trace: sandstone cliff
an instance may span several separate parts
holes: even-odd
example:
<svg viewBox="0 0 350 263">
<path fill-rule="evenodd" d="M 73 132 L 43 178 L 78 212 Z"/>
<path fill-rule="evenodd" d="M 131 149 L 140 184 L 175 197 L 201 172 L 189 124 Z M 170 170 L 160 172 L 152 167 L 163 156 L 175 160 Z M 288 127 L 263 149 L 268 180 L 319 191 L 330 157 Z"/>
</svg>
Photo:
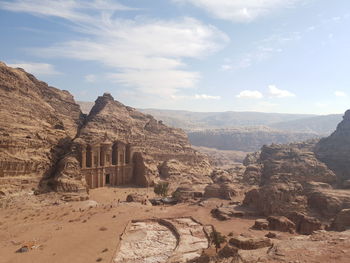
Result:
<svg viewBox="0 0 350 263">
<path fill-rule="evenodd" d="M 6 195 L 17 192 L 22 189 L 27 191 L 31 189 L 43 191 L 73 192 L 83 196 L 87 189 L 85 178 L 81 176 L 79 147 L 85 143 L 101 142 L 107 138 L 112 141 L 117 140 L 130 143 L 137 153 L 134 157 L 140 176 L 133 182 L 140 185 L 148 185 L 160 178 L 171 181 L 177 184 L 185 183 L 205 184 L 210 182 L 211 167 L 206 157 L 198 153 L 191 148 L 186 135 L 182 130 L 170 128 L 153 118 L 114 100 L 111 95 L 106 94 L 98 98 L 93 108 L 88 116 L 84 116 L 70 93 L 49 86 L 23 70 L 7 67 L 4 63 L 0 63 L 0 99 L 1 103 L 0 144 L 0 187 L 1 195 Z M 162 174 L 160 166 L 168 166 L 168 174 Z"/>
<path fill-rule="evenodd" d="M 338 180 L 338 186 L 342 187 L 346 187 L 350 188 L 350 109 L 345 114 L 342 122 L 338 125 L 336 130 L 333 134 L 326 138 L 320 140 L 320 142 L 316 145 L 315 152 L 317 156 L 322 162 L 326 163 L 328 167 L 336 173 Z"/>
<path fill-rule="evenodd" d="M 350 204 L 350 192 L 346 190 L 342 190 L 336 189 L 337 185 L 337 181 L 346 178 L 346 169 L 342 169 L 348 164 L 346 152 L 350 145 L 348 139 L 341 139 L 341 135 L 346 137 L 346 132 L 347 112 L 343 122 L 339 125 L 337 130 L 331 137 L 324 139 L 319 142 L 315 141 L 285 145 L 274 145 L 262 147 L 261 152 L 246 158 L 245 163 L 247 166 L 243 179 L 244 182 L 251 185 L 256 185 L 256 187 L 247 193 L 244 201 L 244 205 L 253 209 L 260 214 L 267 215 L 287 215 L 292 212 L 315 213 L 324 218 L 329 219 L 333 218 L 343 209 L 349 208 Z M 330 157 L 323 159 L 319 157 L 329 156 L 327 154 L 332 154 L 333 160 Z M 338 152 L 337 147 L 341 148 Z M 335 147 L 332 142 L 338 146 Z M 332 160 L 335 162 L 328 162 Z"/>
<path fill-rule="evenodd" d="M 185 183 L 204 184 L 210 182 L 209 176 L 211 172 L 211 167 L 206 157 L 192 149 L 190 144 L 186 135 L 182 130 L 168 127 L 161 122 L 156 120 L 150 115 L 144 114 L 113 99 L 110 94 L 105 94 L 98 98 L 86 119 L 85 124 L 80 131 L 79 135 L 79 139 L 87 142 L 100 141 L 106 138 L 110 141 L 120 140 L 131 144 L 136 152 L 140 154 L 139 160 L 142 164 L 145 170 L 142 178 L 135 178 L 137 183 L 141 185 L 148 185 L 160 178 L 172 181 L 177 184 Z"/>
<path fill-rule="evenodd" d="M 81 113 L 80 109 L 69 92 L 60 90 L 49 86 L 45 83 L 38 80 L 32 75 L 27 73 L 21 69 L 15 69 L 8 67 L 3 63 L 0 63 L 0 95 L 1 107 L 0 140 L 1 149 L 0 154 L 0 189 L 5 193 L 17 192 L 21 189 L 32 188 L 37 188 L 40 181 L 52 173 L 55 165 L 65 152 L 67 145 L 76 135 L 81 123 Z M 77 174 L 73 179 L 80 188 L 84 188 L 84 180 Z"/>
</svg>

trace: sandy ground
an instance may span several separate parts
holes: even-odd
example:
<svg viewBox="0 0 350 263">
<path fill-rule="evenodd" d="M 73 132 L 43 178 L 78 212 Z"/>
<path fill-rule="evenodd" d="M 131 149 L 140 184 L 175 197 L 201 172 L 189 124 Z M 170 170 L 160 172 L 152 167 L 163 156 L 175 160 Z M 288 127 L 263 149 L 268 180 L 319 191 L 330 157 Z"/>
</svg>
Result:
<svg viewBox="0 0 350 263">
<path fill-rule="evenodd" d="M 12 207 L 0 209 L 0 263 L 24 263 L 28 262 L 43 263 L 63 263 L 72 262 L 76 263 L 103 262 L 110 262 L 118 246 L 119 238 L 128 222 L 133 219 L 164 218 L 183 216 L 191 216 L 205 224 L 212 224 L 221 232 L 226 235 L 230 234 L 237 235 L 242 234 L 258 236 L 263 236 L 267 231 L 256 231 L 249 229 L 254 223 L 255 218 L 235 218 L 231 220 L 222 222 L 217 220 L 210 215 L 211 208 L 226 202 L 214 199 L 209 200 L 204 207 L 193 204 L 179 204 L 175 206 L 156 206 L 142 205 L 138 203 L 128 203 L 124 202 L 128 193 L 143 192 L 152 197 L 152 189 L 130 188 L 124 187 L 122 188 L 101 188 L 90 191 L 90 201 L 64 203 L 56 201 L 59 197 L 51 196 L 28 196 L 15 202 Z M 312 256 L 305 257 L 305 261 L 299 262 L 349 262 L 350 254 L 350 241 L 346 240 L 329 246 L 334 252 L 337 259 L 332 259 L 326 248 L 317 258 Z M 35 248 L 25 253 L 15 253 L 22 245 L 28 243 L 35 244 Z M 280 238 L 290 238 L 290 234 L 279 233 Z M 97 201 L 97 207 L 91 200 Z"/>
</svg>

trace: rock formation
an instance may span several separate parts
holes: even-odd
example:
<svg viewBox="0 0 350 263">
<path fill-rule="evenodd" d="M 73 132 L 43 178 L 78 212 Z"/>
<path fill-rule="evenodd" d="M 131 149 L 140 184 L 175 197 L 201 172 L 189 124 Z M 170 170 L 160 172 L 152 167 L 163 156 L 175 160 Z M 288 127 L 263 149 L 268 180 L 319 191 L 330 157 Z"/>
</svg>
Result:
<svg viewBox="0 0 350 263">
<path fill-rule="evenodd" d="M 125 183 L 130 183 L 144 186 L 150 185 L 161 176 L 177 185 L 190 183 L 200 185 L 202 189 L 210 182 L 211 167 L 206 157 L 192 149 L 183 130 L 170 128 L 153 118 L 114 100 L 110 94 L 105 94 L 97 99 L 89 115 L 83 115 L 79 107 L 70 93 L 49 86 L 23 70 L 7 67 L 4 63 L 0 63 L 0 93 L 1 107 L 0 142 L 2 150 L 0 152 L 0 189 L 3 196 L 22 189 L 39 189 L 43 191 L 51 190 L 86 195 L 87 185 L 81 167 L 91 160 L 86 160 L 82 153 L 88 145 L 101 144 L 101 155 L 95 156 L 98 160 L 98 168 L 104 164 L 103 145 L 108 142 L 119 141 L 126 151 L 125 159 L 131 158 L 129 166 L 122 169 L 132 169 L 128 174 L 131 178 L 124 178 Z M 110 165 L 112 165 L 112 156 L 108 156 L 111 160 Z M 112 180 L 106 177 L 105 182 Z"/>
<path fill-rule="evenodd" d="M 71 141 L 76 135 L 82 121 L 80 108 L 75 102 L 72 95 L 67 91 L 63 91 L 49 86 L 45 83 L 38 80 L 32 75 L 27 73 L 23 70 L 7 67 L 4 63 L 0 63 L 0 92 L 1 108 L 0 141 L 1 146 L 0 157 L 0 188 L 7 194 L 24 189 L 37 188 L 40 181 L 56 172 L 56 165 L 70 146 Z M 84 179 L 79 173 L 74 173 L 66 180 L 64 188 L 85 191 Z"/>
<path fill-rule="evenodd" d="M 316 145 L 315 152 L 318 158 L 327 165 L 330 169 L 334 171 L 337 176 L 338 182 L 338 187 L 347 186 L 350 181 L 350 109 L 344 113 L 343 121 L 338 125 L 336 130 L 333 134 L 326 138 L 320 140 L 318 144 Z"/>
<path fill-rule="evenodd" d="M 105 94 L 96 100 L 95 105 L 92 109 L 79 133 L 79 143 L 84 142 L 97 142 L 106 140 L 111 141 L 121 141 L 132 145 L 133 151 L 138 153 L 131 161 L 135 163 L 137 171 L 134 170 L 134 183 L 143 186 L 150 185 L 161 177 L 178 185 L 182 183 L 203 184 L 203 189 L 206 184 L 211 182 L 209 176 L 211 172 L 211 166 L 205 156 L 200 154 L 191 148 L 186 135 L 182 130 L 167 127 L 161 122 L 156 120 L 150 115 L 146 115 L 130 107 L 128 107 L 114 100 L 110 94 Z"/>
<path fill-rule="evenodd" d="M 258 214 L 267 216 L 271 215 L 286 216 L 296 224 L 297 231 L 303 234 L 309 234 L 323 227 L 321 223 L 309 215 L 315 213 L 324 219 L 329 220 L 333 218 L 344 209 L 350 208 L 350 191 L 337 189 L 336 186 L 344 186 L 349 177 L 348 173 L 350 161 L 350 143 L 349 139 L 350 131 L 350 111 L 346 111 L 343 122 L 338 125 L 337 130 L 329 137 L 318 141 L 311 141 L 303 143 L 296 143 L 285 145 L 279 145 L 263 146 L 259 154 L 248 156 L 245 163 L 247 167 L 243 177 L 243 183 L 257 186 L 246 193 L 243 205 L 254 210 Z"/>
</svg>

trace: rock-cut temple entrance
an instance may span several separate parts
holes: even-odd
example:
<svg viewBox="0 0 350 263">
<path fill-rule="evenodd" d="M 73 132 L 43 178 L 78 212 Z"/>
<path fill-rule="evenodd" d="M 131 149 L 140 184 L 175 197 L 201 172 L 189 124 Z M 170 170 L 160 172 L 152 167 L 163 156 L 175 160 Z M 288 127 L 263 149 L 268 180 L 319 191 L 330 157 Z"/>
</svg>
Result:
<svg viewBox="0 0 350 263">
<path fill-rule="evenodd" d="M 120 141 L 114 142 L 105 142 L 85 145 L 81 146 L 80 158 L 81 172 L 83 176 L 85 176 L 87 183 L 90 189 L 106 186 L 106 185 L 115 186 L 131 184 L 133 179 L 133 164 L 132 159 L 133 151 L 131 145 Z"/>
</svg>

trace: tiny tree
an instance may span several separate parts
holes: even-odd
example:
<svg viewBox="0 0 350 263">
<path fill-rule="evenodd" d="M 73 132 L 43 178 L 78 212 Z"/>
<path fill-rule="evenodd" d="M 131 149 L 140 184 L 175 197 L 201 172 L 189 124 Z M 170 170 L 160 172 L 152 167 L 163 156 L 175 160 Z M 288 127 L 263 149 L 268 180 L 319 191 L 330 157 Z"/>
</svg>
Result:
<svg viewBox="0 0 350 263">
<path fill-rule="evenodd" d="M 226 242 L 226 237 L 219 232 L 214 229 L 213 230 L 210 235 L 210 240 L 211 244 L 214 244 L 216 249 L 216 253 L 220 247 L 221 249 L 221 244 L 225 242 Z"/>
<path fill-rule="evenodd" d="M 167 182 L 161 182 L 157 184 L 155 184 L 154 188 L 154 192 L 158 195 L 164 197 L 166 197 L 168 193 L 169 189 L 169 183 Z"/>
</svg>

